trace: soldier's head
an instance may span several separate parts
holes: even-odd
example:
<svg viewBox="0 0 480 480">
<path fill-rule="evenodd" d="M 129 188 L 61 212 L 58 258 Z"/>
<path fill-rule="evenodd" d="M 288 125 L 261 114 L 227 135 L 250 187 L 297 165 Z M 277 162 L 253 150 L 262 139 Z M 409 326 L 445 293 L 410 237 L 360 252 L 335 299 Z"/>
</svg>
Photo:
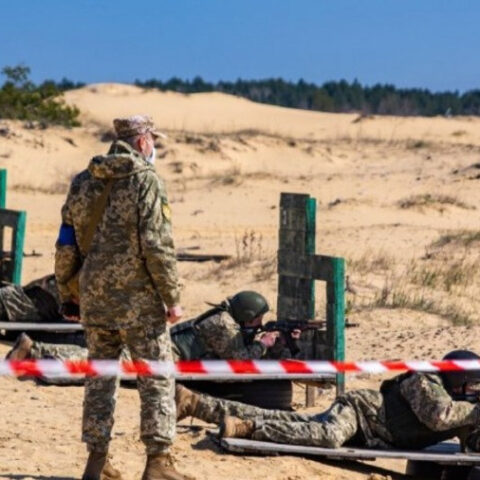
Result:
<svg viewBox="0 0 480 480">
<path fill-rule="evenodd" d="M 144 115 L 135 115 L 130 117 L 114 119 L 113 123 L 118 140 L 125 141 L 133 148 L 144 156 L 147 161 L 153 163 L 155 159 L 155 139 L 158 137 L 165 137 L 165 135 L 158 131 L 154 125 L 151 117 Z"/>
<path fill-rule="evenodd" d="M 440 373 L 445 388 L 454 400 L 467 400 L 478 401 L 480 397 L 480 369 L 478 370 L 461 370 L 445 371 Z M 453 361 L 457 360 L 466 361 L 478 361 L 480 357 L 472 351 L 466 350 L 455 350 L 450 352 L 443 357 L 443 360 L 449 360 Z"/>
<path fill-rule="evenodd" d="M 252 291 L 242 291 L 227 299 L 228 301 L 231 315 L 238 324 L 243 327 L 256 327 L 261 325 L 263 317 L 263 315 L 269 311 L 269 306 L 267 300 L 259 293 Z"/>
</svg>

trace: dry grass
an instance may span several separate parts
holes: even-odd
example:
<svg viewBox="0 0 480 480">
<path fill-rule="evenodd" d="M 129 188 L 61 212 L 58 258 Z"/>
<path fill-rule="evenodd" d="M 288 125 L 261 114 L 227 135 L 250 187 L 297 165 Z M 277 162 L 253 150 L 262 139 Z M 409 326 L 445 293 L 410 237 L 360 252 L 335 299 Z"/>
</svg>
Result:
<svg viewBox="0 0 480 480">
<path fill-rule="evenodd" d="M 463 258 L 458 259 L 453 258 L 448 262 L 443 261 L 432 263 L 414 263 L 412 268 L 409 271 L 409 278 L 410 282 L 420 286 L 443 290 L 450 293 L 455 287 L 460 287 L 465 288 L 471 285 L 473 279 L 477 278 L 480 271 L 480 258 L 473 259 Z"/>
<path fill-rule="evenodd" d="M 15 191 L 23 193 L 40 193 L 49 195 L 60 194 L 66 194 L 68 191 L 71 182 L 64 182 L 60 181 L 52 184 L 48 186 L 35 186 L 24 184 L 15 184 L 10 187 L 12 191 Z"/>
<path fill-rule="evenodd" d="M 204 280 L 213 278 L 225 282 L 230 282 L 233 277 L 241 275 L 247 270 L 252 281 L 261 282 L 270 281 L 276 277 L 277 269 L 277 263 L 276 254 L 266 253 L 263 246 L 263 236 L 252 229 L 251 231 L 246 231 L 239 237 L 235 236 L 235 253 L 232 257 L 217 264 L 207 271 L 202 273 L 200 279 Z"/>
<path fill-rule="evenodd" d="M 360 256 L 355 258 L 349 259 L 347 262 L 349 270 L 363 274 L 375 272 L 383 272 L 391 270 L 396 265 L 396 259 L 391 255 L 384 251 L 375 252 L 370 250 Z"/>
<path fill-rule="evenodd" d="M 426 141 L 421 139 L 419 140 L 407 140 L 405 145 L 407 149 L 413 150 L 418 149 L 423 149 L 430 148 L 433 146 L 431 142 Z"/>
<path fill-rule="evenodd" d="M 436 315 L 449 320 L 453 325 L 469 325 L 479 322 L 480 290 L 479 285 L 476 281 L 480 273 L 480 256 L 474 251 L 449 250 L 436 257 L 429 256 L 427 260 L 412 259 L 402 262 L 383 252 L 373 253 L 369 252 L 347 263 L 348 270 L 355 288 L 354 293 L 347 296 L 347 306 L 349 311 L 358 311 L 382 308 L 414 310 Z"/>
<path fill-rule="evenodd" d="M 244 180 L 241 169 L 239 165 L 235 165 L 225 171 L 216 172 L 208 176 L 209 184 L 213 186 L 219 185 L 228 186 L 237 186 L 242 184 Z"/>
<path fill-rule="evenodd" d="M 476 230 L 460 230 L 442 235 L 435 241 L 429 246 L 435 248 L 442 248 L 448 245 L 452 247 L 463 247 L 468 248 L 480 241 L 480 231 Z"/>
<path fill-rule="evenodd" d="M 258 282 L 263 282 L 268 281 L 277 276 L 277 259 L 276 255 L 272 255 L 267 258 L 258 262 L 256 266 L 256 270 L 254 273 L 254 280 Z"/>
<path fill-rule="evenodd" d="M 367 308 L 378 308 L 407 309 L 437 315 L 448 320 L 454 325 L 471 325 L 478 320 L 467 312 L 457 303 L 438 300 L 430 295 L 424 290 L 419 290 L 405 286 L 403 279 L 399 278 L 394 282 L 386 282 L 384 286 Z"/>
<path fill-rule="evenodd" d="M 431 194 L 427 193 L 423 194 L 412 195 L 397 202 L 397 204 L 400 208 L 405 209 L 415 208 L 421 210 L 428 208 L 444 211 L 445 206 L 453 206 L 464 209 L 471 210 L 477 209 L 476 207 L 465 203 L 454 196 L 437 194 Z"/>
</svg>

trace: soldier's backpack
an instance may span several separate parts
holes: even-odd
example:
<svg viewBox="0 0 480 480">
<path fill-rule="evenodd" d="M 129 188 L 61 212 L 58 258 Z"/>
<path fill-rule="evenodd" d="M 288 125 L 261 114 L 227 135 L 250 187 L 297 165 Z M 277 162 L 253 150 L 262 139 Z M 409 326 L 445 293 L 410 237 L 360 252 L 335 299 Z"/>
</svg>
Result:
<svg viewBox="0 0 480 480">
<path fill-rule="evenodd" d="M 71 293 L 76 299 L 80 299 L 79 279 L 82 266 L 85 259 L 88 254 L 97 227 L 100 220 L 103 215 L 114 180 L 110 179 L 106 184 L 102 193 L 94 207 L 92 214 L 91 220 L 87 228 L 84 239 L 84 248 L 85 254 L 82 259 L 82 263 L 74 275 L 68 280 L 67 285 Z"/>
</svg>

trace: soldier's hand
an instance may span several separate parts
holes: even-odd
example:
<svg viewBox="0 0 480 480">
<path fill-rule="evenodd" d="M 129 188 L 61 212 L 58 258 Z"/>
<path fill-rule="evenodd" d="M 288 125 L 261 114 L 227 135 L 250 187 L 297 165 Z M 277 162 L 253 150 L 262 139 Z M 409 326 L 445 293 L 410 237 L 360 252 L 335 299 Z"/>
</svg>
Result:
<svg viewBox="0 0 480 480">
<path fill-rule="evenodd" d="M 302 333 L 300 329 L 294 329 L 290 334 L 291 338 L 295 340 L 301 339 L 300 338 Z"/>
<path fill-rule="evenodd" d="M 174 324 L 180 320 L 183 315 L 183 311 L 181 306 L 179 305 L 174 305 L 176 306 L 169 307 L 167 310 L 167 319 L 169 323 Z"/>
<path fill-rule="evenodd" d="M 271 332 L 265 332 L 259 340 L 266 348 L 272 348 L 275 343 L 279 335 L 279 331 L 275 331 Z"/>
</svg>

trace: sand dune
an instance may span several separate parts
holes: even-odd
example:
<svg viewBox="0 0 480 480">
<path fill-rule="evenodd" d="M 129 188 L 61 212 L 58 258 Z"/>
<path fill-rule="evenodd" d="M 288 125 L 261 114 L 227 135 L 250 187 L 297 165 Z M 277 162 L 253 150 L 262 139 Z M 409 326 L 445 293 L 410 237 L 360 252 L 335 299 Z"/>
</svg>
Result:
<svg viewBox="0 0 480 480">
<path fill-rule="evenodd" d="M 480 118 L 409 118 L 387 117 L 367 118 L 356 122 L 358 114 L 337 114 L 314 112 L 260 104 L 242 98 L 220 93 L 185 94 L 142 89 L 133 85 L 110 84 L 96 84 L 66 93 L 66 102 L 76 104 L 84 113 L 84 119 L 106 127 L 111 125 L 112 116 L 126 116 L 133 111 L 150 113 L 161 128 L 211 133 L 228 132 L 251 129 L 257 129 L 264 132 L 304 138 L 321 139 L 349 139 L 353 140 L 372 139 L 391 142 L 403 140 L 419 140 L 451 143 L 480 144 Z"/>
</svg>

